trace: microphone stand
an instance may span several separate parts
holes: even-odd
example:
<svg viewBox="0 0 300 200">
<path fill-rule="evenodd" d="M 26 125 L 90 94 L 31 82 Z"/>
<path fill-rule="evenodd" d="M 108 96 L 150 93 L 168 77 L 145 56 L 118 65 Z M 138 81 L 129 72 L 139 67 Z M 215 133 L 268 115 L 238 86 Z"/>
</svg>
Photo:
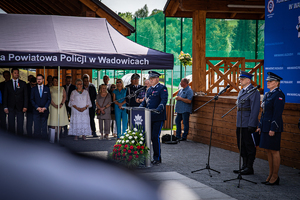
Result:
<svg viewBox="0 0 300 200">
<path fill-rule="evenodd" d="M 226 182 L 234 180 L 239 180 L 238 186 L 236 187 L 240 188 L 240 181 L 242 180 L 246 180 L 244 181 L 250 182 L 254 184 L 258 184 L 256 182 L 252 181 L 242 178 L 241 171 L 241 145 L 242 141 L 241 143 L 242 133 L 242 128 L 241 126 L 240 129 L 239 136 L 240 134 L 239 143 L 240 141 L 239 148 L 240 153 L 239 158 L 239 170 L 238 177 L 233 179 L 225 180 L 223 181 Z M 236 105 L 225 114 L 221 117 L 223 118 L 224 117 L 234 109 L 238 106 L 241 105 L 243 105 L 245 102 L 256 90 L 253 90 L 253 91 L 248 94 L 250 95 L 248 95 L 243 99 L 239 101 Z M 241 125 L 242 127 L 242 114 L 243 110 L 241 108 Z"/>
<path fill-rule="evenodd" d="M 215 95 L 213 98 L 201 106 L 197 108 L 194 112 L 205 106 L 205 105 L 209 103 L 213 100 L 215 100 L 214 103 L 213 114 L 212 119 L 212 123 L 210 135 L 209 151 L 208 156 L 208 161 L 205 168 L 200 169 L 192 171 L 190 172 L 192 173 L 200 171 L 207 169 L 209 173 L 209 176 L 212 177 L 211 172 L 210 174 L 210 170 L 214 171 L 215 172 L 220 173 L 220 172 L 216 170 L 211 168 L 209 162 L 210 164 L 210 159 L 211 147 L 212 133 L 214 117 L 215 109 L 216 100 L 218 100 L 219 95 L 223 94 L 222 93 Z M 225 89 L 224 93 L 226 91 Z"/>
</svg>

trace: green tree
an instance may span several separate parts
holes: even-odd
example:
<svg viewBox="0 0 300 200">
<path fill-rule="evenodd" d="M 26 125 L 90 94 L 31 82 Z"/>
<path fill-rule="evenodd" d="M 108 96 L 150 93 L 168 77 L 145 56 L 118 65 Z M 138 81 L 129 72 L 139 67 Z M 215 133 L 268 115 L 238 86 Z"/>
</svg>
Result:
<svg viewBox="0 0 300 200">
<path fill-rule="evenodd" d="M 255 57 L 255 49 L 256 43 L 255 38 L 256 32 L 256 24 L 255 20 L 238 20 L 237 25 L 233 30 L 232 43 L 232 47 L 233 53 L 232 51 L 233 56 L 245 57 L 248 59 L 254 59 Z"/>
<path fill-rule="evenodd" d="M 149 13 L 148 7 L 146 3 L 143 8 L 139 9 L 134 13 L 134 17 L 139 18 L 143 18 L 148 17 Z"/>
<path fill-rule="evenodd" d="M 157 9 L 153 9 L 150 15 L 151 16 L 155 15 L 161 12 L 164 12 L 161 10 Z"/>
<path fill-rule="evenodd" d="M 123 18 L 126 22 L 130 22 L 129 21 L 133 20 L 133 16 L 131 12 L 122 13 L 120 12 L 119 11 L 118 15 Z"/>
</svg>

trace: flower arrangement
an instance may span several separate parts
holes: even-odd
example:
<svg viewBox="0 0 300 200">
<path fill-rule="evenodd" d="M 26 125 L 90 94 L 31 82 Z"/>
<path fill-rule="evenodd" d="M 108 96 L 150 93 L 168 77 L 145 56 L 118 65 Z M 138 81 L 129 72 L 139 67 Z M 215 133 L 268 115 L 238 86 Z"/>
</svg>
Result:
<svg viewBox="0 0 300 200">
<path fill-rule="evenodd" d="M 126 130 L 125 134 L 118 139 L 111 154 L 111 158 L 116 161 L 129 167 L 136 167 L 143 163 L 144 163 L 145 159 L 148 158 L 149 154 L 149 149 L 145 144 L 145 140 L 144 136 L 145 134 L 142 129 L 141 127 L 137 128 L 133 128 L 132 130 L 128 129 Z"/>
<path fill-rule="evenodd" d="M 185 68 L 185 77 L 186 75 L 186 66 L 191 66 L 192 64 L 192 58 L 190 54 L 188 53 L 185 54 L 183 51 L 181 51 L 178 57 L 178 58 L 181 63 Z"/>
</svg>

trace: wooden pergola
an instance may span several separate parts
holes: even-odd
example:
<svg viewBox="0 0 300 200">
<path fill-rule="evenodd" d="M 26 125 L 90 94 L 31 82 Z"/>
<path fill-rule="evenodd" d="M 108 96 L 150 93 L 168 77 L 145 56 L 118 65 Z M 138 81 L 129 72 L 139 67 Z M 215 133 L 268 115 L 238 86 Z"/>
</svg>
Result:
<svg viewBox="0 0 300 200">
<path fill-rule="evenodd" d="M 118 31 L 125 36 L 128 36 L 135 32 L 135 28 L 128 23 L 105 5 L 98 0 L 0 0 L 0 8 L 7 13 L 20 14 L 29 14 L 52 15 L 72 16 L 91 17 L 97 17 L 104 18 Z M 88 74 L 92 78 L 92 69 L 72 69 L 63 69 L 61 73 L 61 84 L 64 85 L 65 83 L 65 76 L 73 76 L 73 85 L 77 78 L 82 78 L 82 74 Z M 46 78 L 48 75 L 57 76 L 57 69 L 46 69 L 45 74 Z M 44 69 L 37 69 L 36 72 L 39 73 L 44 74 Z"/>
<path fill-rule="evenodd" d="M 213 68 L 212 69 L 216 73 L 223 76 L 223 80 L 231 84 L 231 89 L 239 90 L 238 86 L 231 80 L 226 80 L 226 77 L 218 72 L 217 68 L 222 64 L 228 65 L 233 60 L 227 59 L 214 68 L 206 57 L 206 49 L 205 51 L 206 43 L 206 18 L 231 19 L 263 20 L 265 16 L 265 0 L 245 0 L 241 1 L 223 0 L 168 0 L 165 6 L 164 11 L 166 17 L 178 17 L 193 18 L 193 34 L 192 50 L 193 58 L 192 79 L 195 80 L 192 85 L 194 92 L 199 92 L 200 91 L 210 93 L 211 88 L 206 89 L 206 76 L 210 73 L 206 71 L 206 64 Z M 238 71 L 235 64 L 231 70 Z M 263 60 L 259 62 L 261 67 L 263 64 Z M 251 59 L 249 62 L 253 62 Z M 210 83 L 214 85 L 214 82 Z"/>
</svg>

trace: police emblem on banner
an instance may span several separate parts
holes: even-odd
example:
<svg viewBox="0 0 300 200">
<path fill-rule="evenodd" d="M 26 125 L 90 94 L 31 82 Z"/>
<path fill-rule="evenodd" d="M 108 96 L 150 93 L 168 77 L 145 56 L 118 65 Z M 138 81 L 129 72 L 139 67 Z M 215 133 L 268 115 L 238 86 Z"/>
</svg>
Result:
<svg viewBox="0 0 300 200">
<path fill-rule="evenodd" d="M 132 123 L 133 128 L 134 127 L 138 126 L 143 128 L 143 131 L 145 131 L 145 110 L 137 110 L 133 109 L 132 112 L 131 119 L 130 119 Z"/>
<path fill-rule="evenodd" d="M 142 125 L 142 122 L 145 120 L 143 120 L 141 115 L 137 114 L 138 115 L 135 115 L 134 121 L 136 125 Z"/>
</svg>

